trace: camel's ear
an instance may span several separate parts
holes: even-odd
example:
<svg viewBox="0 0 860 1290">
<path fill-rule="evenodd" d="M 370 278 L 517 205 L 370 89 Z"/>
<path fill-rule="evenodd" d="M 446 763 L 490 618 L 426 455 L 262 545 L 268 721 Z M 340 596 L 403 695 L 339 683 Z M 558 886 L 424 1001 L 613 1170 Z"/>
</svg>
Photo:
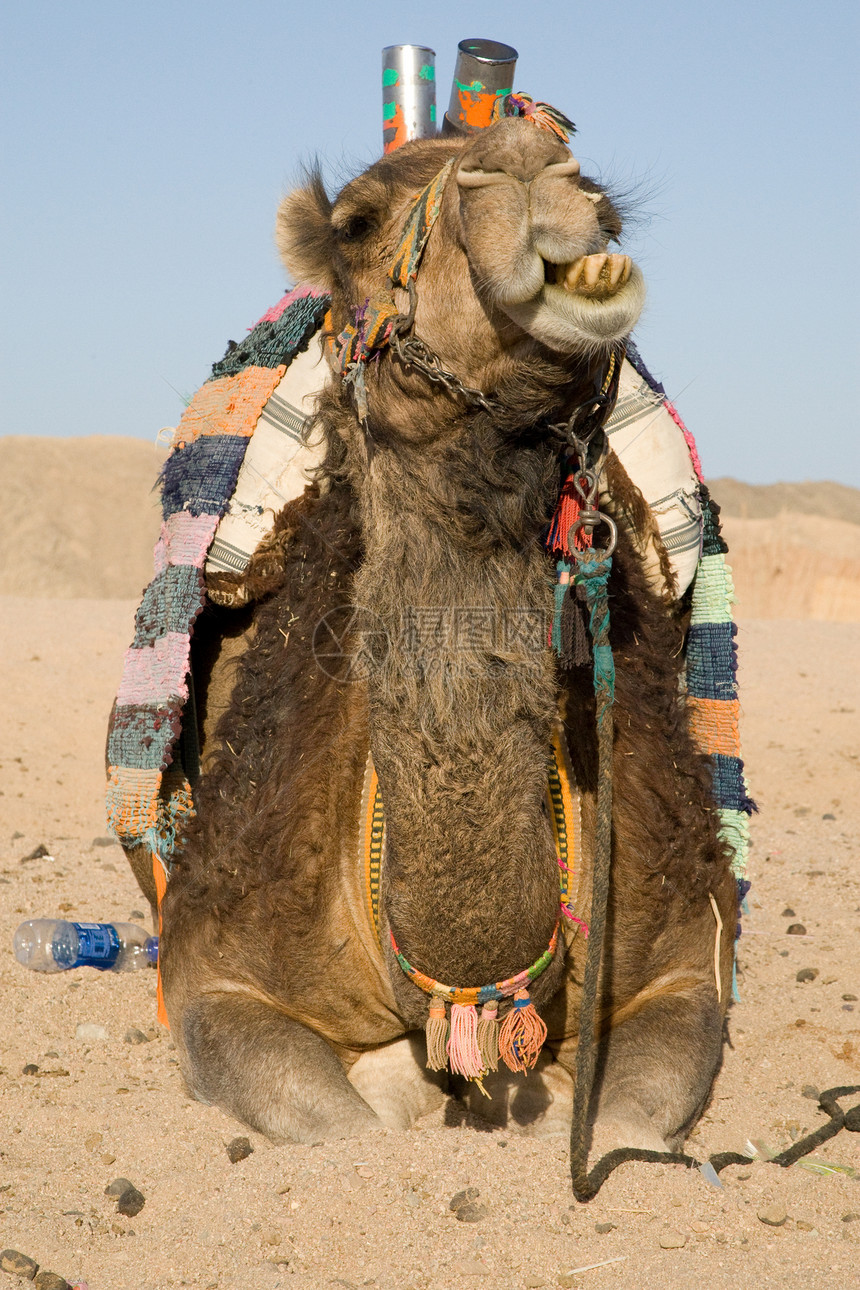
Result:
<svg viewBox="0 0 860 1290">
<path fill-rule="evenodd" d="M 297 283 L 305 283 L 330 292 L 333 284 L 332 255 L 331 205 L 319 174 L 313 174 L 307 187 L 292 192 L 282 201 L 277 214 L 275 237 L 277 247 L 284 265 Z"/>
</svg>

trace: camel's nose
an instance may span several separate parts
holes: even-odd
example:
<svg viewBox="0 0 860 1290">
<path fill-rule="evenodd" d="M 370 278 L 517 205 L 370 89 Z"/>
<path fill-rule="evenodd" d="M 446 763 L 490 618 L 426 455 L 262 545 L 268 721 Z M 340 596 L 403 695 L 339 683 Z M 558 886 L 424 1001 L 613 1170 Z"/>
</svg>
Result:
<svg viewBox="0 0 860 1290">
<path fill-rule="evenodd" d="M 481 187 L 514 179 L 526 184 L 545 172 L 561 177 L 579 175 L 580 164 L 559 139 L 530 123 L 517 120 L 503 121 L 481 133 L 466 151 L 457 170 L 458 185 L 467 188 Z"/>
</svg>

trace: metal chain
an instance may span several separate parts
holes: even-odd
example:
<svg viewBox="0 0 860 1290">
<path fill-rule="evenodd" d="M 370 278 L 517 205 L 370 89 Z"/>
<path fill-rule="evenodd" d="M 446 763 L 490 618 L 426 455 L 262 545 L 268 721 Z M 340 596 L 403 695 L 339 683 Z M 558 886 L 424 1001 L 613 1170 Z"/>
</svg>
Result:
<svg viewBox="0 0 860 1290">
<path fill-rule="evenodd" d="M 494 411 L 494 404 L 480 390 L 467 386 L 454 374 L 443 367 L 440 358 L 422 341 L 414 335 L 403 337 L 396 328 L 392 333 L 390 340 L 391 346 L 397 356 L 405 365 L 416 368 L 432 382 L 443 385 L 450 393 L 464 398 L 488 412 Z"/>
</svg>

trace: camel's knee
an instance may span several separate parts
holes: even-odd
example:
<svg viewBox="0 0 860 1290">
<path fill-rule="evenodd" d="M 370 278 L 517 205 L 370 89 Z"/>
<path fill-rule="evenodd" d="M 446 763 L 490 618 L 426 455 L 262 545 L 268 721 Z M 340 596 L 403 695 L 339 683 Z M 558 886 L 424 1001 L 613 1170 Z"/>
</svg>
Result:
<svg viewBox="0 0 860 1290">
<path fill-rule="evenodd" d="M 273 1139 L 313 1143 L 333 1138 L 353 1136 L 368 1129 L 383 1127 L 378 1118 L 347 1080 L 340 1062 L 326 1041 L 319 1035 L 265 1003 L 238 993 L 202 996 L 189 1002 L 183 1012 L 177 1037 L 183 1072 L 191 1091 L 199 1100 L 220 1106 L 240 1120 Z"/>
<path fill-rule="evenodd" d="M 631 1017 L 609 1031 L 601 1043 L 595 1083 L 596 1125 L 612 1126 L 619 1137 L 628 1139 L 613 1145 L 657 1147 L 658 1141 L 673 1143 L 681 1141 L 703 1110 L 720 1064 L 722 1048 L 722 1013 L 712 988 L 702 986 L 682 994 L 653 1000 Z"/>
</svg>

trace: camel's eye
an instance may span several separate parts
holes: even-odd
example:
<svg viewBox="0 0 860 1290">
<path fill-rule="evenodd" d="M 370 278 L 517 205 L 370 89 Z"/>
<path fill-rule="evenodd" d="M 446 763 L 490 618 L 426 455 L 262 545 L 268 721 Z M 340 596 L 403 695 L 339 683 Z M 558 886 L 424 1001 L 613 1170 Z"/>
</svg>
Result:
<svg viewBox="0 0 860 1290">
<path fill-rule="evenodd" d="M 376 226 L 373 218 L 368 215 L 357 213 L 349 217 L 335 229 L 335 234 L 338 241 L 348 243 L 357 243 L 369 236 Z"/>
</svg>

